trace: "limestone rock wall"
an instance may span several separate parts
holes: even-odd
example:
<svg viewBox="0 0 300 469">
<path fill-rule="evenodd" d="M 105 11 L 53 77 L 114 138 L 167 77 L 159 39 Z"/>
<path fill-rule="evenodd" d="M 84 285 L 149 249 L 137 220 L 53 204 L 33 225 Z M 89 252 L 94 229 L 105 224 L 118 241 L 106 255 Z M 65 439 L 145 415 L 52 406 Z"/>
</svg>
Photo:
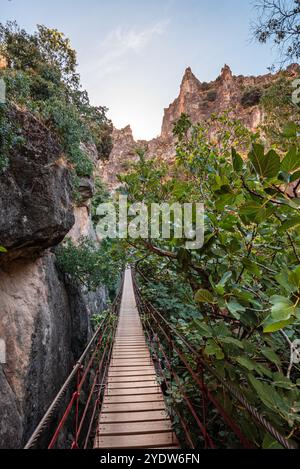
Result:
<svg viewBox="0 0 300 469">
<path fill-rule="evenodd" d="M 107 299 L 105 287 L 95 292 L 87 292 L 57 270 L 54 253 L 50 250 L 68 235 L 76 241 L 84 236 L 95 238 L 90 217 L 89 200 L 93 193 L 93 182 L 85 177 L 80 184 L 81 200 L 80 207 L 74 206 L 72 199 L 69 168 L 62 155 L 60 147 L 46 128 L 30 114 L 17 109 L 12 109 L 11 119 L 19 124 L 24 141 L 10 156 L 10 166 L 6 173 L 0 177 L 0 244 L 8 249 L 8 254 L 0 254 L 0 338 L 6 342 L 6 363 L 0 364 L 0 448 L 21 448 L 31 435 L 85 347 L 92 333 L 90 317 L 105 308 Z"/>
<path fill-rule="evenodd" d="M 24 111 L 12 108 L 10 112 L 10 121 L 20 128 L 22 143 L 14 148 L 11 155 L 9 168 L 0 177 L 0 243 L 8 249 L 8 254 L 0 258 L 1 263 L 19 258 L 31 258 L 38 255 L 45 249 L 61 242 L 74 224 L 73 206 L 71 192 L 70 172 L 59 145 L 53 138 L 50 132 L 32 115 Z"/>
<path fill-rule="evenodd" d="M 244 106 L 242 98 L 247 91 L 255 89 L 263 89 L 279 78 L 278 74 L 268 74 L 260 76 L 234 76 L 229 66 L 225 64 L 218 78 L 210 83 L 202 82 L 193 74 L 191 68 L 187 68 L 183 77 L 178 97 L 164 111 L 161 134 L 160 136 L 148 142 L 140 141 L 135 143 L 130 126 L 120 130 L 115 129 L 113 135 L 114 146 L 109 161 L 100 165 L 99 169 L 109 187 L 113 189 L 118 185 L 117 174 L 126 172 L 129 163 L 136 158 L 135 153 L 136 148 L 143 147 L 146 151 L 147 156 L 156 156 L 167 161 L 172 161 L 175 154 L 175 144 L 173 136 L 173 125 L 180 117 L 182 113 L 188 114 L 192 122 L 196 123 L 206 120 L 213 114 L 228 112 L 230 117 L 240 119 L 248 129 L 255 130 L 262 123 L 263 115 L 261 107 L 256 103 Z M 287 68 L 287 75 L 293 78 L 299 74 L 300 67 L 295 64 Z"/>
</svg>

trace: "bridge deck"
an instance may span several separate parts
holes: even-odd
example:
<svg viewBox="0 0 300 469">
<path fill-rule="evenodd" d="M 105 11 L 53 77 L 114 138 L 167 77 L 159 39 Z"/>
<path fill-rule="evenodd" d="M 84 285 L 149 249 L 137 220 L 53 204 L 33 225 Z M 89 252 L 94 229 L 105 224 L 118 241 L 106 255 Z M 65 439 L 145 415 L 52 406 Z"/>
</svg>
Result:
<svg viewBox="0 0 300 469">
<path fill-rule="evenodd" d="M 108 376 L 104 399 L 100 415 L 94 447 L 107 449 L 120 448 L 136 449 L 141 448 L 178 448 L 178 443 L 172 428 L 171 422 L 167 413 L 162 392 L 157 380 L 155 370 L 146 341 L 136 305 L 131 275 L 131 271 L 127 270 L 125 274 L 124 286 L 118 326 Z"/>
</svg>

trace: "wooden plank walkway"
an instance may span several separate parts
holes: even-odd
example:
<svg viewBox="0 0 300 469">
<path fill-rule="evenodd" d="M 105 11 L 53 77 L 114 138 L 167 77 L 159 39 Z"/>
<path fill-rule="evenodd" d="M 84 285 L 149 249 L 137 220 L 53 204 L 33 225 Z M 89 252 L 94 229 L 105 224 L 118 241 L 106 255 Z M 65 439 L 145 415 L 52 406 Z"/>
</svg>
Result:
<svg viewBox="0 0 300 469">
<path fill-rule="evenodd" d="M 179 447 L 176 437 L 173 431 L 170 419 L 167 413 L 162 392 L 157 380 L 155 370 L 146 341 L 136 305 L 130 268 L 125 273 L 124 286 L 119 319 L 108 376 L 104 399 L 101 411 L 94 445 L 95 449 L 103 448 L 107 449 L 120 448 L 136 449 L 161 448 L 170 448 L 175 449 Z"/>
</svg>

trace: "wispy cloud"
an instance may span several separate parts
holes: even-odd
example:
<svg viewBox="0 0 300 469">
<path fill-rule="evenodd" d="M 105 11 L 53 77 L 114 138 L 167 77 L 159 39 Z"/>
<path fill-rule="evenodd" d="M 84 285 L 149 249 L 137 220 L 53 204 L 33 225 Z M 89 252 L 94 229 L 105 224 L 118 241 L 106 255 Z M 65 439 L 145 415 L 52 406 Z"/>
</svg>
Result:
<svg viewBox="0 0 300 469">
<path fill-rule="evenodd" d="M 134 28 L 116 28 L 110 32 L 100 45 L 98 53 L 97 52 L 98 57 L 95 65 L 97 69 L 97 77 L 106 75 L 119 70 L 123 67 L 125 58 L 133 54 L 137 54 L 144 50 L 155 38 L 163 35 L 166 31 L 169 24 L 169 20 L 163 20 L 147 27 L 142 30 L 138 30 Z"/>
</svg>

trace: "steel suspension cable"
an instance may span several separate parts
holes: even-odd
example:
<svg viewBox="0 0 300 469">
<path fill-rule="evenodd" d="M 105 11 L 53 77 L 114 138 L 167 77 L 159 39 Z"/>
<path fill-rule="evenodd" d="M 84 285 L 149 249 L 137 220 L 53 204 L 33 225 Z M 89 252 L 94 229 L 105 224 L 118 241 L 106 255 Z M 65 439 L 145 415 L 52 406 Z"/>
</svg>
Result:
<svg viewBox="0 0 300 469">
<path fill-rule="evenodd" d="M 253 405 L 249 403 L 241 393 L 230 383 L 226 381 L 209 365 L 205 361 L 198 353 L 177 330 L 172 324 L 168 322 L 158 310 L 149 302 L 143 299 L 143 303 L 147 305 L 175 335 L 197 359 L 199 363 L 221 383 L 237 401 L 239 401 L 243 406 L 256 421 L 286 449 L 298 449 L 298 445 L 295 443 L 290 441 L 284 436 L 268 421 L 263 417 Z M 140 293 L 135 276 L 135 269 L 133 271 L 133 277 L 136 290 Z M 136 270 L 139 274 L 139 269 Z"/>
</svg>

